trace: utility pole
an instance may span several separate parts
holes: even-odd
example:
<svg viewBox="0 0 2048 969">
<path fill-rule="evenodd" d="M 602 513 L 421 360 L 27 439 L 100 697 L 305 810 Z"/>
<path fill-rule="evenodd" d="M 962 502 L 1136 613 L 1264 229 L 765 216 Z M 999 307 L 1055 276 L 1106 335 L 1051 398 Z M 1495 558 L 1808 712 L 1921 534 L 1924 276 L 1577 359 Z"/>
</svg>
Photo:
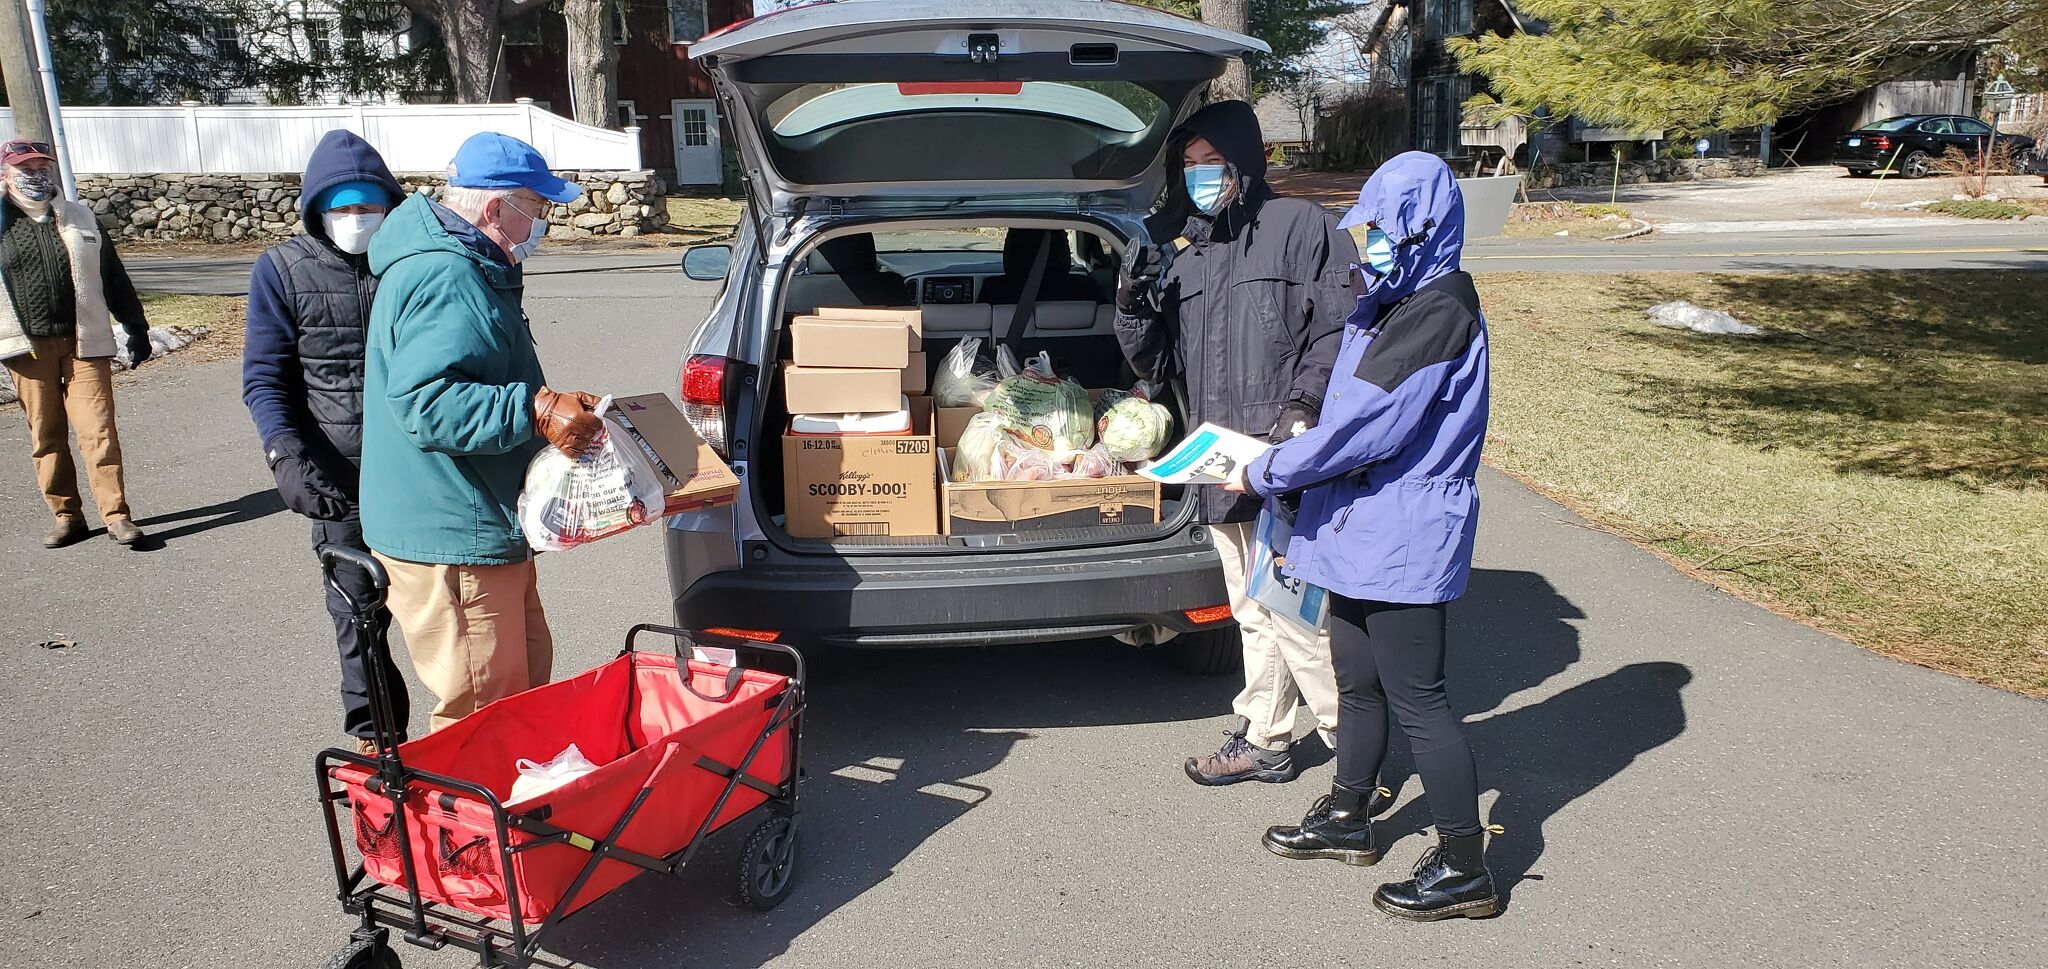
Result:
<svg viewBox="0 0 2048 969">
<path fill-rule="evenodd" d="M 23 4 L 12 0 L 0 0 L 0 72 L 4 72 L 4 85 L 13 116 L 15 137 L 47 143 L 51 140 L 49 117 L 37 71 L 37 63 L 31 51 L 28 29 Z"/>
<path fill-rule="evenodd" d="M 45 0 L 26 0 L 28 25 L 36 48 L 43 92 L 45 98 L 52 146 L 56 155 L 65 198 L 76 201 L 77 189 L 62 121 L 60 100 L 50 39 L 45 16 Z"/>
</svg>

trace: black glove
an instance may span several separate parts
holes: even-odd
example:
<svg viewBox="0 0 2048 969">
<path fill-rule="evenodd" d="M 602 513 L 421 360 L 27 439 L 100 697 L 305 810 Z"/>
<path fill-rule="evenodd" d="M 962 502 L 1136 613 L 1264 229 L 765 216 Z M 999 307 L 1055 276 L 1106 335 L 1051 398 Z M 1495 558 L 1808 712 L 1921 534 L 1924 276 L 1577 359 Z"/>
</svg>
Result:
<svg viewBox="0 0 2048 969">
<path fill-rule="evenodd" d="M 1277 445 L 1298 435 L 1317 425 L 1319 410 L 1310 401 L 1296 400 L 1284 404 L 1268 436 L 1269 443 Z"/>
<path fill-rule="evenodd" d="M 138 367 L 152 356 L 152 346 L 146 330 L 140 332 L 131 330 L 127 332 L 125 341 L 130 360 L 130 368 Z"/>
<path fill-rule="evenodd" d="M 1126 315 L 1136 314 L 1146 295 L 1150 293 L 1163 273 L 1166 260 L 1164 251 L 1158 245 L 1145 245 L 1134 250 L 1117 286 L 1116 303 L 1118 311 Z"/>
<path fill-rule="evenodd" d="M 303 443 L 296 435 L 284 434 L 273 440 L 266 454 L 280 495 L 291 510 L 308 518 L 324 521 L 341 521 L 347 518 L 351 506 L 347 496 L 331 482 L 325 472 L 305 454 Z"/>
</svg>

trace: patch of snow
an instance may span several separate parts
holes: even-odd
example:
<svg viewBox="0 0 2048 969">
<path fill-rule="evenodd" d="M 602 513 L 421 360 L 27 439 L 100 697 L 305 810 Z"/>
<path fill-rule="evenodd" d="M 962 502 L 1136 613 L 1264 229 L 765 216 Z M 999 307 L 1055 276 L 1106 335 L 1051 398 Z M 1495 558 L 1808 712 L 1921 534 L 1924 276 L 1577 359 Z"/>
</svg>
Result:
<svg viewBox="0 0 2048 969">
<path fill-rule="evenodd" d="M 1571 234 L 1569 230 L 1561 230 L 1553 234 L 1557 237 L 1567 237 Z"/>
<path fill-rule="evenodd" d="M 1664 327 L 1687 329 L 1709 335 L 1759 335 L 1763 332 L 1760 328 L 1743 323 L 1727 313 L 1707 309 L 1683 300 L 1677 300 L 1648 308 L 1647 313 L 1654 323 Z"/>
</svg>

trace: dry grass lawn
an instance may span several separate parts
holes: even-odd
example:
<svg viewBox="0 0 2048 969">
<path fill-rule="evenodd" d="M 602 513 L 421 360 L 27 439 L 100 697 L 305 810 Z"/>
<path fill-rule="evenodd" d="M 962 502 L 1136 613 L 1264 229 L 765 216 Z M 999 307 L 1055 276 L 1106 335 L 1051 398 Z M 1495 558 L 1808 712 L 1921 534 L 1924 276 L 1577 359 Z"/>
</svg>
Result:
<svg viewBox="0 0 2048 969">
<path fill-rule="evenodd" d="M 2048 287 L 2021 271 L 1766 275 L 1493 275 L 1479 277 L 1493 339 L 1495 396 L 1488 460 L 1595 520 L 1726 587 L 1882 653 L 2026 694 L 2048 697 Z M 1642 310 L 1675 297 L 1725 311 L 1769 331 L 1763 338 L 1712 337 L 1651 326 Z"/>
</svg>

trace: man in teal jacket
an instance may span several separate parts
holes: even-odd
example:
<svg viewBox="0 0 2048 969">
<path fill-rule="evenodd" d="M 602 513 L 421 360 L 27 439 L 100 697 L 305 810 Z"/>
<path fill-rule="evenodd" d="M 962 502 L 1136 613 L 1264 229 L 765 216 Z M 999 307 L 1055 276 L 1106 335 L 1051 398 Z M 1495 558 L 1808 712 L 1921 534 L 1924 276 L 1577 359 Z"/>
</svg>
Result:
<svg viewBox="0 0 2048 969">
<path fill-rule="evenodd" d="M 517 523 L 516 503 L 530 458 L 550 443 L 571 455 L 585 451 L 599 430 L 592 395 L 548 389 L 523 310 L 520 265 L 545 238 L 547 203 L 572 201 L 582 190 L 552 174 L 535 148 L 508 136 L 484 132 L 463 143 L 440 202 L 415 194 L 392 211 L 370 245 L 370 266 L 380 279 L 367 334 L 360 515 L 366 542 L 390 575 L 389 604 L 423 685 L 438 698 L 431 724 L 437 730 L 492 701 L 548 682 L 553 643 L 539 599 L 531 552 Z"/>
</svg>

